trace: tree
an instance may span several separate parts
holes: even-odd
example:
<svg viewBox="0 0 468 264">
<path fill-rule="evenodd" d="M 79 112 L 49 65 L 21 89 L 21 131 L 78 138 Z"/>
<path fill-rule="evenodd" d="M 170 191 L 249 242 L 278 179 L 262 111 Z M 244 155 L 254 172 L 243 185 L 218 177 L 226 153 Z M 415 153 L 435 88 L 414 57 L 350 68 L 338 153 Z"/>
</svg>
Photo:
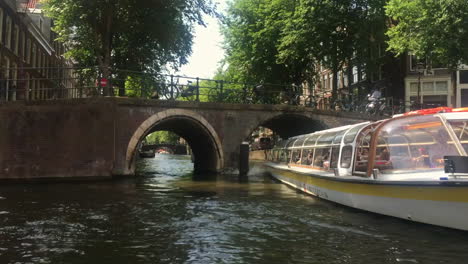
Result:
<svg viewBox="0 0 468 264">
<path fill-rule="evenodd" d="M 384 44 L 386 27 L 385 12 L 384 8 L 386 0 L 258 0 L 254 1 L 238 0 L 231 4 L 224 26 L 225 46 L 227 56 L 226 61 L 228 67 L 224 74 L 236 81 L 251 83 L 261 81 L 286 85 L 308 83 L 311 88 L 314 84 L 314 78 L 317 72 L 315 66 L 320 65 L 333 70 L 333 99 L 336 99 L 338 83 L 337 73 L 345 66 L 358 65 L 370 73 L 377 68 L 379 58 L 374 54 L 380 44 Z"/>
<path fill-rule="evenodd" d="M 224 47 L 227 55 L 225 62 L 227 65 L 227 70 L 222 74 L 232 81 L 246 83 L 261 83 L 290 84 L 297 81 L 294 75 L 284 63 L 277 61 L 279 40 L 282 33 L 284 23 L 288 18 L 294 8 L 294 4 L 297 0 L 238 0 L 231 3 L 228 9 L 226 17 L 223 24 L 223 32 L 225 39 Z"/>
<path fill-rule="evenodd" d="M 147 144 L 164 144 L 162 143 L 171 144 L 178 144 L 180 137 L 176 134 L 172 132 L 168 131 L 157 131 L 148 135 L 145 139 Z"/>
<path fill-rule="evenodd" d="M 387 15 L 393 19 L 393 24 L 387 34 L 389 38 L 388 44 L 390 49 L 398 54 L 402 54 L 406 52 L 410 52 L 421 58 L 427 58 L 432 61 L 436 61 L 446 65 L 453 69 L 460 63 L 468 63 L 468 0 L 390 0 L 386 6 Z"/>
<path fill-rule="evenodd" d="M 193 36 L 192 31 L 194 23 L 203 24 L 202 14 L 213 14 L 212 3 L 208 0 L 144 0 L 44 0 L 45 8 L 48 15 L 54 19 L 54 29 L 59 35 L 59 39 L 64 42 L 69 49 L 67 55 L 77 61 L 78 66 L 86 67 L 91 65 L 97 65 L 104 78 L 109 79 L 113 69 L 130 69 L 134 71 L 159 72 L 166 65 L 176 68 L 186 63 L 191 50 Z M 112 95 L 112 89 L 105 89 L 105 95 Z M 122 77 L 118 78 L 123 82 L 127 79 Z"/>
<path fill-rule="evenodd" d="M 363 65 L 369 70 L 375 67 L 377 57 L 372 54 L 373 47 L 383 42 L 384 33 L 386 29 L 384 11 L 385 0 L 304 0 L 299 2 L 291 19 L 286 24 L 280 47 L 280 60 L 289 62 L 297 67 L 313 69 L 313 65 L 319 64 L 333 71 L 333 100 L 337 99 L 338 73 L 345 65 L 349 66 L 353 64 Z"/>
</svg>

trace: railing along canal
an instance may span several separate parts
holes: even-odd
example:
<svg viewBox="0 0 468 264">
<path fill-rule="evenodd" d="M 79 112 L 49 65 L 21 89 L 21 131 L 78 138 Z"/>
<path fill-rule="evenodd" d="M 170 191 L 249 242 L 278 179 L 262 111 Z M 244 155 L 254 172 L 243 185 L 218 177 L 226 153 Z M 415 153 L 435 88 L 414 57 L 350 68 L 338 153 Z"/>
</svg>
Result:
<svg viewBox="0 0 468 264">
<path fill-rule="evenodd" d="M 50 67 L 40 68 L 8 68 L 2 67 L 0 71 L 0 101 L 8 101 L 27 100 L 31 101 L 40 100 L 49 100 L 69 98 L 83 98 L 105 96 L 131 97 L 165 100 L 208 102 L 256 104 L 287 104 L 312 106 L 312 102 L 306 103 L 306 97 L 298 87 L 293 85 L 259 84 L 238 83 L 218 80 L 163 74 L 150 74 L 126 70 L 114 70 L 108 79 L 101 77 L 94 68 L 84 68 L 68 67 L 54 68 Z"/>
<path fill-rule="evenodd" d="M 142 98 L 160 100 L 230 103 L 255 104 L 281 104 L 298 105 L 325 110 L 329 110 L 359 112 L 364 107 L 348 107 L 344 104 L 338 105 L 338 103 L 348 101 L 348 105 L 364 105 L 368 102 L 353 100 L 348 95 L 346 99 L 340 96 L 334 105 L 331 101 L 331 92 L 318 89 L 313 90 L 297 85 L 284 85 L 261 83 L 238 83 L 221 80 L 209 79 L 163 74 L 152 74 L 126 70 L 112 70 L 109 79 L 104 79 L 95 66 L 91 68 L 67 67 L 52 67 L 34 68 L 0 67 L 0 102 L 11 101 L 31 101 L 97 97 L 108 96 Z"/>
</svg>

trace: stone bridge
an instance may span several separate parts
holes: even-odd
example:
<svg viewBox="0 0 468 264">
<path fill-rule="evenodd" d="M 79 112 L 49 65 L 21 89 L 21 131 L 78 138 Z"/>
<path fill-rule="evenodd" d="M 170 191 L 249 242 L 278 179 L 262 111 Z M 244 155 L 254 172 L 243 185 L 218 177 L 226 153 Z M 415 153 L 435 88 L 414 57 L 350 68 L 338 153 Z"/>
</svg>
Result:
<svg viewBox="0 0 468 264">
<path fill-rule="evenodd" d="M 259 126 L 270 128 L 284 138 L 327 128 L 362 122 L 365 118 L 355 114 L 320 111 L 298 106 L 278 105 L 257 105 L 164 101 L 127 98 L 96 98 L 30 102 L 14 102 L 0 104 L 0 179 L 26 179 L 92 177 L 103 178 L 121 175 L 133 175 L 135 171 L 135 162 L 137 158 L 137 147 L 146 135 L 155 131 L 165 130 L 174 132 L 185 139 L 193 151 L 195 172 L 212 172 L 235 173 L 238 166 L 240 144 Z"/>
</svg>

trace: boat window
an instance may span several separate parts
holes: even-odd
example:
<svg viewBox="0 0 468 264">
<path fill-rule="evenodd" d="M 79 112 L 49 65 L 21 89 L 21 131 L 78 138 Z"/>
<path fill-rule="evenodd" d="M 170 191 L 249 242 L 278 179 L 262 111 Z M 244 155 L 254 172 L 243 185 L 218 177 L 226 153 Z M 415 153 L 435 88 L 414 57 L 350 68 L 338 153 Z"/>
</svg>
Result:
<svg viewBox="0 0 468 264">
<path fill-rule="evenodd" d="M 343 131 L 339 131 L 335 136 L 332 143 L 335 144 L 341 144 L 341 141 L 344 135 L 348 130 L 341 130 Z"/>
<path fill-rule="evenodd" d="M 300 164 L 300 158 L 301 160 L 300 154 L 301 156 L 301 151 L 298 149 L 294 149 L 292 152 L 290 163 L 299 164 Z"/>
<path fill-rule="evenodd" d="M 352 156 L 352 146 L 351 146 L 347 145 L 349 146 L 344 146 L 342 149 L 341 158 L 341 162 L 340 166 L 343 168 L 349 168 L 351 164 Z"/>
<path fill-rule="evenodd" d="M 279 153 L 279 162 L 282 163 L 287 163 L 289 155 L 288 156 L 288 151 L 284 150 L 280 150 Z"/>
<path fill-rule="evenodd" d="M 310 135 L 312 136 L 308 137 L 304 143 L 304 147 L 310 147 L 315 146 L 316 141 L 319 135 Z"/>
<path fill-rule="evenodd" d="M 279 162 L 280 158 L 280 150 L 275 150 L 273 156 L 273 161 L 278 162 Z"/>
<path fill-rule="evenodd" d="M 329 168 L 330 162 L 329 164 L 330 156 L 330 148 L 328 147 L 326 148 L 319 148 L 315 149 L 315 152 L 313 166 L 316 167 L 327 169 Z"/>
<path fill-rule="evenodd" d="M 367 172 L 368 161 L 369 157 L 369 152 L 371 137 L 373 129 L 376 125 L 375 123 L 371 125 L 370 125 L 362 130 L 361 131 L 358 135 L 357 138 L 357 143 L 355 159 L 355 164 L 354 171 L 358 174 L 362 174 Z"/>
<path fill-rule="evenodd" d="M 368 124 L 359 124 L 361 125 L 356 125 L 356 126 L 348 130 L 348 132 L 344 138 L 344 143 L 350 143 L 354 142 L 354 138 L 355 139 L 357 134 L 360 130 L 362 128 Z"/>
<path fill-rule="evenodd" d="M 312 165 L 313 159 L 313 149 L 303 149 L 302 154 L 301 164 L 304 165 Z"/>
<path fill-rule="evenodd" d="M 455 133 L 455 134 L 462 145 L 466 152 L 468 152 L 468 120 L 449 120 L 448 122 L 451 126 Z"/>
<path fill-rule="evenodd" d="M 457 150 L 446 129 L 443 125 L 439 118 L 431 115 L 426 115 L 392 120 L 384 125 L 377 136 L 376 157 L 374 167 L 379 169 L 382 173 L 394 173 L 395 171 L 416 170 L 425 170 L 442 169 L 444 165 L 443 155 L 459 155 Z"/>
<path fill-rule="evenodd" d="M 330 161 L 330 168 L 337 168 L 339 156 L 339 153 L 340 147 L 338 146 L 334 147 L 332 147 L 332 149 Z"/>
</svg>

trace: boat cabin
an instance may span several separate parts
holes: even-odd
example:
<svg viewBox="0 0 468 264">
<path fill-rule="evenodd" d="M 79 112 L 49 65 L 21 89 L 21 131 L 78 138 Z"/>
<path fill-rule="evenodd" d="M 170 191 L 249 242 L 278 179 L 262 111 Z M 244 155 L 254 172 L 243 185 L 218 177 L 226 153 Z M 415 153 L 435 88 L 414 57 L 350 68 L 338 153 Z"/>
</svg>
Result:
<svg viewBox="0 0 468 264">
<path fill-rule="evenodd" d="M 312 169 L 318 172 L 334 173 L 335 176 L 353 176 L 374 178 L 389 175 L 393 177 L 415 175 L 427 177 L 432 172 L 439 172 L 444 169 L 444 156 L 466 156 L 468 151 L 468 112 L 464 110 L 444 108 L 444 113 L 439 113 L 441 109 L 425 110 L 418 112 L 412 112 L 381 121 L 360 123 L 355 125 L 345 126 L 294 137 L 280 142 L 268 153 L 268 160 L 275 163 L 282 164 L 292 167 Z"/>
</svg>

